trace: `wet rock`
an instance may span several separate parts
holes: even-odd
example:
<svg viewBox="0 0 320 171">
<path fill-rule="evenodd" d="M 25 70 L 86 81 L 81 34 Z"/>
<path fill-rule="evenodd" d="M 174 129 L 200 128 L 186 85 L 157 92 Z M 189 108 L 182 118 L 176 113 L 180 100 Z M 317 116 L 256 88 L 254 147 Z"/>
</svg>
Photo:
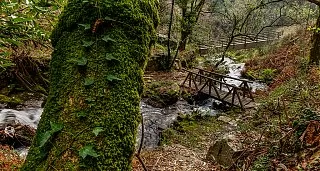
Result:
<svg viewBox="0 0 320 171">
<path fill-rule="evenodd" d="M 142 97 L 147 98 L 149 99 L 146 101 L 145 102 L 150 105 L 157 108 L 161 108 L 169 106 L 175 104 L 179 99 L 179 92 L 180 88 L 177 83 L 162 81 L 164 82 L 159 81 L 161 82 L 154 82 L 145 86 L 145 90 Z"/>
<path fill-rule="evenodd" d="M 9 108 L 12 108 L 17 106 L 23 103 L 22 102 L 19 98 L 12 97 L 9 97 L 5 95 L 1 95 L 0 93 L 0 104 L 1 104 Z"/>
<path fill-rule="evenodd" d="M 8 145 L 14 147 L 14 148 L 30 146 L 32 142 L 32 140 L 35 135 L 35 128 L 30 127 L 30 126 L 19 124 L 13 124 L 11 125 L 7 125 L 4 129 L 0 129 L 0 144 L 4 145 Z"/>
<path fill-rule="evenodd" d="M 178 101 L 177 103 L 172 106 L 164 108 L 155 108 L 143 102 L 141 102 L 141 111 L 143 116 L 144 122 L 144 138 L 143 147 L 146 148 L 154 148 L 158 146 L 160 142 L 161 136 L 162 131 L 163 131 L 169 127 L 177 118 L 179 113 L 190 112 L 191 108 L 186 102 L 182 101 Z M 140 144 L 141 137 L 142 133 L 141 126 L 140 124 L 138 133 L 139 133 L 137 141 L 137 145 Z"/>
<path fill-rule="evenodd" d="M 199 55 L 202 55 L 203 56 L 208 54 L 209 52 L 209 47 L 205 46 L 201 46 L 200 48 L 199 46 Z"/>
<path fill-rule="evenodd" d="M 174 104 L 178 101 L 179 97 L 178 92 L 174 93 L 170 93 L 166 92 L 166 93 L 161 94 L 157 96 L 154 96 L 150 98 L 146 101 L 146 103 L 152 106 L 157 108 L 161 108 L 169 106 Z"/>
</svg>

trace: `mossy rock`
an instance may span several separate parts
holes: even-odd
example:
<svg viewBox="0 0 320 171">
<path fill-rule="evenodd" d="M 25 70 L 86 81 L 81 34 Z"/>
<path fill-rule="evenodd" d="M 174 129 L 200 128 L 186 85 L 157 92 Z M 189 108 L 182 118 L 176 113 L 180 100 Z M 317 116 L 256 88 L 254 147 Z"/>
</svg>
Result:
<svg viewBox="0 0 320 171">
<path fill-rule="evenodd" d="M 155 54 L 149 58 L 147 65 L 145 70 L 148 71 L 165 71 L 166 69 L 165 62 L 167 54 L 163 53 L 157 53 L 159 54 Z"/>
<path fill-rule="evenodd" d="M 150 106 L 161 108 L 175 104 L 179 99 L 179 91 L 171 90 L 167 90 L 169 91 L 163 92 L 163 93 L 151 96 L 147 101 L 147 104 L 152 105 Z"/>
<path fill-rule="evenodd" d="M 18 105 L 22 104 L 22 100 L 18 98 L 14 97 L 9 97 L 5 95 L 1 95 L 0 93 L 0 104 L 4 104 L 9 107 L 14 107 Z"/>
<path fill-rule="evenodd" d="M 147 98 L 149 99 L 145 102 L 148 104 L 154 107 L 158 107 L 160 108 L 172 105 L 176 103 L 178 101 L 179 97 L 179 87 L 176 83 L 165 81 L 161 81 L 159 82 L 155 82 L 151 84 L 147 85 L 146 85 L 143 97 Z"/>
</svg>

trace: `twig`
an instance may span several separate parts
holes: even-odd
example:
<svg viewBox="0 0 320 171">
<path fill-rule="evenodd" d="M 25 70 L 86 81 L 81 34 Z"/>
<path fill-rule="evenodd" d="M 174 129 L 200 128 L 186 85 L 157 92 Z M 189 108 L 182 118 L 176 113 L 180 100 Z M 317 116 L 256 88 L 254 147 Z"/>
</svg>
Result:
<svg viewBox="0 0 320 171">
<path fill-rule="evenodd" d="M 141 115 L 141 138 L 139 147 L 138 151 L 135 155 L 138 159 L 142 166 L 144 170 L 144 171 L 148 171 L 148 170 L 145 165 L 143 161 L 140 156 L 144 140 L 144 122 L 142 113 L 140 111 Z"/>
<path fill-rule="evenodd" d="M 144 170 L 144 171 L 148 171 L 143 161 L 140 156 L 141 155 L 136 154 L 135 155 L 138 159 L 142 166 Z"/>
<path fill-rule="evenodd" d="M 142 129 L 141 135 L 141 139 L 138 151 L 138 153 L 136 154 L 140 155 L 141 153 L 142 148 L 144 140 L 144 122 L 142 113 L 140 111 L 141 115 L 141 131 Z"/>
<path fill-rule="evenodd" d="M 154 170 L 154 168 L 158 163 L 160 159 L 162 156 L 158 157 L 158 158 L 155 164 L 153 165 L 152 170 Z"/>
</svg>

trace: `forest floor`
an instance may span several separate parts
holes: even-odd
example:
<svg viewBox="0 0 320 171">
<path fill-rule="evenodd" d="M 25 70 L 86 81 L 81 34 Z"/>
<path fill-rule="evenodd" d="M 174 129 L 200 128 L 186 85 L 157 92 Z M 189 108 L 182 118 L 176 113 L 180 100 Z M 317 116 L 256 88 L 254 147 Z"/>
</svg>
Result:
<svg viewBox="0 0 320 171">
<path fill-rule="evenodd" d="M 211 117 L 192 115 L 183 117 L 172 125 L 169 129 L 163 132 L 161 147 L 151 150 L 145 149 L 141 155 L 148 170 L 164 170 L 181 171 L 190 170 L 201 171 L 226 170 L 320 170 L 320 102 L 320 70 L 318 66 L 311 66 L 307 64 L 307 56 L 309 52 L 305 50 L 308 45 L 310 36 L 303 33 L 289 36 L 281 42 L 266 49 L 260 49 L 260 53 L 254 53 L 250 50 L 242 52 L 235 52 L 234 59 L 246 62 L 246 70 L 242 72 L 244 77 L 268 83 L 268 89 L 254 93 L 256 100 L 260 105 L 253 109 L 245 111 L 237 110 L 227 110 L 216 116 Z M 226 137 L 227 145 L 240 144 L 240 155 L 231 156 L 231 164 L 227 164 L 219 160 L 219 156 L 216 160 L 207 158 L 215 143 Z M 133 164 L 135 171 L 144 170 L 138 160 L 134 159 Z"/>
</svg>

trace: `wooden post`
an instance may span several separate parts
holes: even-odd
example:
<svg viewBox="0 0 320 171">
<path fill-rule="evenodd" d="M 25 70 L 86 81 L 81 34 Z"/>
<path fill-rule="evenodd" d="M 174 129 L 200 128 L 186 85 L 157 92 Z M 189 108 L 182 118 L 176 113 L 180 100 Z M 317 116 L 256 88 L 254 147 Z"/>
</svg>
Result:
<svg viewBox="0 0 320 171">
<path fill-rule="evenodd" d="M 235 90 L 235 91 L 239 101 L 239 103 L 242 109 L 244 109 L 244 107 L 242 103 L 241 99 L 236 89 Z"/>
<path fill-rule="evenodd" d="M 212 80 L 209 80 L 209 94 L 211 97 L 211 92 Z"/>
<path fill-rule="evenodd" d="M 234 88 L 232 88 L 232 100 L 231 104 L 234 105 L 234 100 L 235 94 L 236 92 Z"/>
</svg>

